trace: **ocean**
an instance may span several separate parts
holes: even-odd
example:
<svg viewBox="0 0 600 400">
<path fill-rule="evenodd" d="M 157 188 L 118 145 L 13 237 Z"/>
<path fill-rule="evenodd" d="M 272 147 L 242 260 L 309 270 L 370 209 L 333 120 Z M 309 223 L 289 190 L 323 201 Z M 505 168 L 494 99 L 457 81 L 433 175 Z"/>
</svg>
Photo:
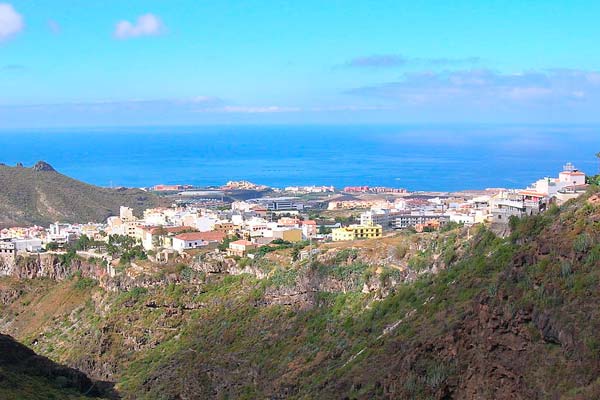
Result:
<svg viewBox="0 0 600 400">
<path fill-rule="evenodd" d="M 10 165 L 20 162 L 29 167 L 39 160 L 45 160 L 62 173 L 86 182 L 102 186 L 145 187 L 160 184 L 220 185 L 230 180 L 246 180 L 275 187 L 294 185 L 333 185 L 337 187 L 360 185 L 400 187 L 412 190 L 433 190 L 446 191 L 495 187 L 520 188 L 543 176 L 556 176 L 567 161 L 588 173 L 596 173 L 599 165 L 595 155 L 600 149 L 600 126 L 562 125 L 421 125 L 389 126 L 385 125 L 323 126 L 242 126 L 223 126 L 94 128 L 0 131 L 0 162 Z"/>
</svg>

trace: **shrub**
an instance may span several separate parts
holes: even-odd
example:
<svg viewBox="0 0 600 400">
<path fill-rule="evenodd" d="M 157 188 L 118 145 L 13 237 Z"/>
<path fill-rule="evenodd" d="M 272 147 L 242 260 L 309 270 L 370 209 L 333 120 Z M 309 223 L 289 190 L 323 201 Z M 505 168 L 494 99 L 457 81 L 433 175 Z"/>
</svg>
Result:
<svg viewBox="0 0 600 400">
<path fill-rule="evenodd" d="M 75 283 L 74 285 L 75 289 L 80 290 L 84 290 L 90 288 L 91 288 L 97 285 L 97 281 L 91 278 L 79 278 Z"/>
<path fill-rule="evenodd" d="M 589 253 L 586 259 L 586 263 L 590 265 L 594 265 L 599 262 L 600 262 L 600 245 L 596 245 Z"/>
<path fill-rule="evenodd" d="M 398 259 L 403 259 L 406 255 L 408 251 L 408 246 L 403 243 L 397 245 L 395 250 L 395 254 Z"/>
<path fill-rule="evenodd" d="M 572 266 L 570 262 L 568 261 L 564 261 L 561 265 L 561 275 L 564 279 L 565 278 L 569 277 L 572 273 Z"/>
<path fill-rule="evenodd" d="M 584 253 L 588 251 L 592 246 L 592 239 L 589 234 L 584 232 L 584 233 L 579 234 L 573 243 L 573 249 L 578 253 Z"/>
</svg>

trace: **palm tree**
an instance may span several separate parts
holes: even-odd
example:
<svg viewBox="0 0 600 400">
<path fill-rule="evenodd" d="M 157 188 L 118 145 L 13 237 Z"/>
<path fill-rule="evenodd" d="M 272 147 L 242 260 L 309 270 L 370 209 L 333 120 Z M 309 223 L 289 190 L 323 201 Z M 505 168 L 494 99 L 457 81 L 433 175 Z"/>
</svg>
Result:
<svg viewBox="0 0 600 400">
<path fill-rule="evenodd" d="M 599 174 L 600 172 L 600 152 L 599 152 L 597 153 L 596 154 L 597 159 L 598 157 L 599 163 Z"/>
</svg>

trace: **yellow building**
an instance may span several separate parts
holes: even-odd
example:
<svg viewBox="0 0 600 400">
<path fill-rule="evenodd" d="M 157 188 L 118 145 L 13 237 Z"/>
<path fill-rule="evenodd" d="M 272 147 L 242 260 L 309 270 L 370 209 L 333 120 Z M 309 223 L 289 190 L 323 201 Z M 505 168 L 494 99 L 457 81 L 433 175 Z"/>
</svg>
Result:
<svg viewBox="0 0 600 400">
<path fill-rule="evenodd" d="M 286 241 L 294 243 L 295 242 L 300 242 L 302 239 L 302 230 L 300 229 L 284 229 L 280 230 L 273 230 L 273 236 L 274 238 L 278 238 Z"/>
<path fill-rule="evenodd" d="M 340 241 L 362 239 L 374 238 L 378 238 L 382 237 L 382 225 L 372 225 L 368 226 L 362 225 L 349 225 L 351 226 L 334 229 L 332 231 L 332 241 Z"/>
</svg>

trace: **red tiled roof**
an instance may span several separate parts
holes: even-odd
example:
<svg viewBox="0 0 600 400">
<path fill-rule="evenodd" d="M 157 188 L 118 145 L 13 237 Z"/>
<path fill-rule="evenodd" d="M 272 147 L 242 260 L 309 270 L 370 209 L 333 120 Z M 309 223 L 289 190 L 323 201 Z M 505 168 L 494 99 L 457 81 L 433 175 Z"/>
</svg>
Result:
<svg viewBox="0 0 600 400">
<path fill-rule="evenodd" d="M 539 197 L 541 198 L 545 196 L 545 194 L 539 192 L 527 190 L 523 190 L 519 192 L 521 194 L 530 196 L 535 197 Z"/>
<path fill-rule="evenodd" d="M 152 234 L 156 234 L 162 230 L 167 233 L 170 233 L 175 234 L 187 231 L 193 231 L 196 229 L 195 228 L 187 226 L 166 227 L 156 226 L 152 226 L 150 227 L 143 227 L 142 229 L 148 231 Z"/>
<path fill-rule="evenodd" d="M 189 232 L 180 234 L 174 237 L 181 240 L 190 241 L 196 240 L 213 241 L 222 241 L 226 235 L 222 232 L 216 231 L 209 231 L 207 232 Z"/>
<path fill-rule="evenodd" d="M 578 171 L 562 171 L 561 173 L 569 175 L 575 175 L 579 176 L 586 175 L 582 172 Z"/>
<path fill-rule="evenodd" d="M 237 240 L 233 242 L 229 243 L 231 244 L 242 245 L 246 246 L 253 245 L 255 244 L 251 242 L 246 240 L 240 239 L 242 240 Z"/>
</svg>

